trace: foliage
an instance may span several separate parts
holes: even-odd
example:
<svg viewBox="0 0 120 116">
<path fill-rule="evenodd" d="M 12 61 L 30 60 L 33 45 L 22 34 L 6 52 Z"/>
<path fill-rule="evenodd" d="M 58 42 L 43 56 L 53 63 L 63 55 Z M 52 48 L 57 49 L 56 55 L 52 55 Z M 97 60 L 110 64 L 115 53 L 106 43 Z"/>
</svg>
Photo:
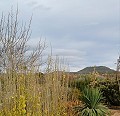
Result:
<svg viewBox="0 0 120 116">
<path fill-rule="evenodd" d="M 79 75 L 81 76 L 77 79 L 73 81 L 69 84 L 71 87 L 79 89 L 81 91 L 83 91 L 85 87 L 97 87 L 98 83 L 97 74 L 88 74 L 84 75 Z"/>
<path fill-rule="evenodd" d="M 90 88 L 89 87 L 85 88 L 82 92 L 83 93 L 81 97 L 81 99 L 84 105 L 83 108 L 78 107 L 77 109 L 77 113 L 82 116 L 106 116 L 107 112 L 108 114 L 107 110 L 107 106 L 106 108 L 105 106 L 101 104 L 102 96 L 102 95 L 99 89 L 97 88 Z"/>
<path fill-rule="evenodd" d="M 79 100 L 82 101 L 83 105 L 81 108 L 81 106 L 77 106 L 75 107 L 76 115 L 89 116 L 107 116 L 105 115 L 109 112 L 108 111 L 107 107 L 102 104 L 103 96 L 102 98 L 102 93 L 98 87 L 97 87 L 99 83 L 98 84 L 97 73 L 92 73 L 94 74 L 84 75 L 80 76 L 80 78 L 71 83 L 72 87 L 74 88 L 74 87 L 79 89 L 81 93 L 79 97 Z"/>
<path fill-rule="evenodd" d="M 7 21 L 3 15 L 0 22 L 0 66 L 2 70 L 0 74 L 0 116 L 62 116 L 67 116 L 68 112 L 67 113 L 67 108 L 65 104 L 68 100 L 68 81 L 69 79 L 67 74 L 65 74 L 65 65 L 64 65 L 60 62 L 59 58 L 53 59 L 52 57 L 48 57 L 47 61 L 46 62 L 46 67 L 44 71 L 45 73 L 43 74 L 38 72 L 41 70 L 41 64 L 43 64 L 42 57 L 42 53 L 45 48 L 45 42 L 41 43 L 39 42 L 38 46 L 30 53 L 32 54 L 27 53 L 27 47 L 29 38 L 30 25 L 27 27 L 23 25 L 19 27 L 18 16 L 18 10 L 15 15 L 13 13 L 9 13 Z"/>
<path fill-rule="evenodd" d="M 103 77 L 105 78 L 101 77 L 103 78 L 96 76 L 98 75 L 92 74 L 88 74 L 90 75 L 85 75 L 80 77 L 79 79 L 74 81 L 74 82 L 71 83 L 72 87 L 78 88 L 80 91 L 84 90 L 85 87 L 92 87 L 94 88 L 99 87 L 101 92 L 102 92 L 102 94 L 104 98 L 102 101 L 108 105 L 119 106 L 120 106 L 120 96 L 119 85 L 117 81 L 116 81 L 114 76 L 116 75 L 106 75 L 107 78 Z"/>
<path fill-rule="evenodd" d="M 108 105 L 119 106 L 120 106 L 120 94 L 118 82 L 114 80 L 112 81 L 108 79 L 109 80 L 105 80 L 101 82 L 99 82 L 99 86 L 103 94 L 104 98 L 104 102 L 108 104 Z"/>
<path fill-rule="evenodd" d="M 83 76 L 79 76 L 81 77 L 77 80 L 72 81 L 69 85 L 71 87 L 76 88 L 81 91 L 84 90 L 85 87 L 89 86 L 90 82 L 91 82 L 91 78 L 89 74 L 89 76 L 87 75 L 81 75 Z"/>
<path fill-rule="evenodd" d="M 0 79 L 2 80 L 2 84 L 0 86 L 0 100 L 1 104 L 0 109 L 0 114 L 1 116 L 5 115 L 10 116 L 43 116 L 41 115 L 48 116 L 67 116 L 68 112 L 67 111 L 67 107 L 65 104 L 68 100 L 68 76 L 62 70 L 61 72 L 57 71 L 52 72 L 54 68 L 53 63 L 52 64 L 50 68 L 52 69 L 48 71 L 44 75 L 44 81 L 40 83 L 39 80 L 41 78 L 40 75 L 36 75 L 36 73 L 34 73 L 34 70 L 29 73 L 10 73 L 7 72 L 7 73 L 0 74 Z"/>
</svg>

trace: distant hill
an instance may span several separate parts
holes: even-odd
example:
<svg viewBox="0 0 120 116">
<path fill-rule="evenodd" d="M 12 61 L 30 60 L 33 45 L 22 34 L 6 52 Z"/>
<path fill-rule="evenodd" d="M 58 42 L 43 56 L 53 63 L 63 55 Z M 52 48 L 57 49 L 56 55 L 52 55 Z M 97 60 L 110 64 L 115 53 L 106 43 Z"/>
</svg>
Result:
<svg viewBox="0 0 120 116">
<path fill-rule="evenodd" d="M 113 70 L 105 66 L 97 66 L 93 67 L 87 67 L 77 72 L 79 74 L 87 74 L 93 72 L 94 70 L 98 72 L 99 73 L 112 73 L 116 71 L 114 70 Z"/>
</svg>

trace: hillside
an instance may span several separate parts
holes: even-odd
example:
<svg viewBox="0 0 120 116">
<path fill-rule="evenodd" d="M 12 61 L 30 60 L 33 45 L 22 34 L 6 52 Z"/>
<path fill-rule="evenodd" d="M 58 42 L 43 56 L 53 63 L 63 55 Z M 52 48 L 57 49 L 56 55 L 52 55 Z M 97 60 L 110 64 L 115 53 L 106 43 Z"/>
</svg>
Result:
<svg viewBox="0 0 120 116">
<path fill-rule="evenodd" d="M 94 70 L 98 72 L 99 73 L 112 73 L 116 71 L 114 70 L 113 70 L 105 66 L 98 66 L 94 67 L 87 67 L 77 72 L 79 74 L 87 74 L 93 72 Z"/>
</svg>

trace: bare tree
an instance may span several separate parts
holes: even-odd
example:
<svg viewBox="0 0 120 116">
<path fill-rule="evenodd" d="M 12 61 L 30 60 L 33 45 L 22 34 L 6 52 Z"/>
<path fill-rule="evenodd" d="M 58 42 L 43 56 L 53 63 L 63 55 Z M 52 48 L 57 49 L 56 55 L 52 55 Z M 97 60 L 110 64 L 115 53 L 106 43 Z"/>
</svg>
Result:
<svg viewBox="0 0 120 116">
<path fill-rule="evenodd" d="M 0 22 L 0 66 L 1 68 L 4 72 L 8 70 L 17 71 L 21 70 L 22 69 L 30 69 L 32 66 L 39 65 L 42 63 L 38 64 L 39 59 L 42 57 L 42 53 L 45 48 L 45 42 L 42 43 L 41 40 L 35 50 L 32 51 L 31 54 L 28 55 L 27 53 L 28 49 L 27 43 L 30 38 L 31 34 L 30 25 L 31 27 L 31 23 L 32 17 L 29 21 L 29 23 L 27 26 L 26 23 L 20 25 L 19 21 L 18 20 L 18 8 L 14 14 L 12 11 L 8 13 L 7 17 L 6 17 L 2 14 Z"/>
</svg>

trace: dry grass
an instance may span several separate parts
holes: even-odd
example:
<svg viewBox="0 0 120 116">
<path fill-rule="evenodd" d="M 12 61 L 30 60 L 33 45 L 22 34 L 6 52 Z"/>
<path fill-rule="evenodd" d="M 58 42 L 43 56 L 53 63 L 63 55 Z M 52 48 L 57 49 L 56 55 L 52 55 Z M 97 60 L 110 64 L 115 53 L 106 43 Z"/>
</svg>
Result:
<svg viewBox="0 0 120 116">
<path fill-rule="evenodd" d="M 67 116 L 67 107 L 65 103 L 67 103 L 68 99 L 68 87 L 69 75 L 67 74 L 63 71 L 59 71 L 58 68 L 59 68 L 58 64 L 51 62 L 48 67 L 49 67 L 49 69 L 47 68 L 46 74 L 41 76 L 35 73 L 33 69 L 32 71 L 27 73 L 7 72 L 0 75 L 1 82 L 0 85 L 0 112 L 1 116 L 7 115 L 5 116 L 23 116 L 21 115 L 32 116 Z M 44 81 L 40 83 L 41 78 L 43 78 Z M 56 67 L 57 65 L 57 69 Z M 54 69 L 54 73 L 53 71 Z"/>
<path fill-rule="evenodd" d="M 37 42 L 39 43 L 35 49 L 29 54 L 28 53 L 29 48 L 27 43 L 30 37 L 30 31 L 31 19 L 30 22 L 27 27 L 26 25 L 28 24 L 22 24 L 21 26 L 19 25 L 18 16 L 18 9 L 15 14 L 11 11 L 8 15 L 7 17 L 2 15 L 0 22 L 0 66 L 1 70 L 0 77 L 0 116 L 68 116 L 67 107 L 65 103 L 68 101 L 68 88 L 69 74 L 66 74 L 65 71 L 66 70 L 63 60 L 61 63 L 59 59 L 59 58 L 54 59 L 50 57 L 47 59 L 45 73 L 43 76 L 39 71 L 41 70 L 41 66 L 44 62 L 42 60 L 42 54 L 46 46 L 45 47 L 45 42 Z"/>
</svg>

